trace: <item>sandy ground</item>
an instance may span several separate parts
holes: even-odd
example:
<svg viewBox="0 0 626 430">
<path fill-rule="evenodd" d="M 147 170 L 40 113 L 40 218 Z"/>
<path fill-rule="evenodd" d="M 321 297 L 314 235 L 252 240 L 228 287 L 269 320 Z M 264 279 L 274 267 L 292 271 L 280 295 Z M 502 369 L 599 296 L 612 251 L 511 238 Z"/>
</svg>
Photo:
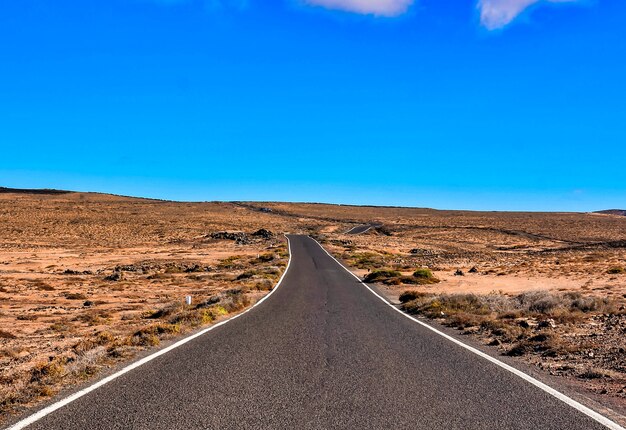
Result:
<svg viewBox="0 0 626 430">
<path fill-rule="evenodd" d="M 606 278 L 601 281 L 587 276 L 566 276 L 558 277 L 538 276 L 510 275 L 468 274 L 466 270 L 464 276 L 457 276 L 449 272 L 433 271 L 434 276 L 441 281 L 438 283 L 421 287 L 430 292 L 440 294 L 465 294 L 469 293 L 480 294 L 487 294 L 495 292 L 506 294 L 517 294 L 529 291 L 584 291 L 618 297 L 626 293 L 626 286 L 622 279 L 616 276 Z M 369 271 L 365 269 L 356 269 L 352 272 L 363 278 Z M 409 276 L 412 272 L 401 272 Z"/>
<path fill-rule="evenodd" d="M 235 205 L 218 203 L 184 204 L 77 193 L 57 195 L 0 194 L 0 418 L 52 395 L 65 385 L 86 379 L 118 361 L 129 359 L 140 350 L 156 346 L 161 338 L 172 336 L 218 320 L 253 303 L 270 290 L 284 269 L 287 259 L 286 241 L 280 232 L 290 229 L 271 216 L 253 212 Z M 213 238 L 211 234 L 223 231 L 246 233 L 244 243 Z M 269 237 L 251 235 L 257 230 L 270 227 L 275 229 Z M 209 299 L 221 302 L 199 309 L 193 308 Z M 192 306 L 187 309 L 182 305 L 186 296 L 192 296 Z"/>
</svg>

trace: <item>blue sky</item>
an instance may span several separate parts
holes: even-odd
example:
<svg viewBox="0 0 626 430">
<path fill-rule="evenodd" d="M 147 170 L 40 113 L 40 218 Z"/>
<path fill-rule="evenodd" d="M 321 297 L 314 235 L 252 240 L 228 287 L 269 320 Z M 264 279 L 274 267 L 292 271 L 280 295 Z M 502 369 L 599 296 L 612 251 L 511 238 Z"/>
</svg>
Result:
<svg viewBox="0 0 626 430">
<path fill-rule="evenodd" d="M 626 155 L 626 2 L 616 1 L 457 0 L 304 0 L 24 0 L 0 2 L 0 186 L 64 188 L 182 200 L 273 200 L 420 206 L 455 209 L 584 211 L 626 206 L 626 178 L 622 171 Z"/>
</svg>

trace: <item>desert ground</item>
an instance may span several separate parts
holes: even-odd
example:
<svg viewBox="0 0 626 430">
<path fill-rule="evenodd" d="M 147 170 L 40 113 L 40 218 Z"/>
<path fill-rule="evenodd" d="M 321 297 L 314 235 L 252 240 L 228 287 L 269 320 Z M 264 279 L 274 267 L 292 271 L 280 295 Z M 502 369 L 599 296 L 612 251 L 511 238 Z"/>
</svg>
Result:
<svg viewBox="0 0 626 430">
<path fill-rule="evenodd" d="M 286 240 L 280 233 L 289 227 L 269 216 L 229 204 L 184 204 L 83 193 L 56 194 L 0 193 L 0 413 L 4 416 L 53 395 L 65 386 L 81 382 L 124 360 L 130 359 L 144 349 L 155 347 L 163 340 L 211 323 L 244 309 L 271 290 L 286 266 L 288 255 Z M 193 297 L 191 306 L 184 305 L 186 295 Z"/>
<path fill-rule="evenodd" d="M 471 212 L 422 209 L 279 203 L 180 203 L 88 193 L 0 192 L 0 413 L 3 418 L 43 401 L 64 388 L 97 376 L 113 366 L 172 339 L 246 309 L 273 288 L 288 262 L 285 232 L 310 234 L 355 272 L 376 285 L 407 312 L 456 328 L 500 354 L 510 355 L 546 373 L 560 377 L 583 394 L 593 396 L 623 414 L 626 409 L 626 217 L 612 214 Z M 345 234 L 352 226 L 369 223 L 377 225 L 361 235 Z M 192 296 L 192 305 L 184 305 L 185 296 Z"/>
</svg>

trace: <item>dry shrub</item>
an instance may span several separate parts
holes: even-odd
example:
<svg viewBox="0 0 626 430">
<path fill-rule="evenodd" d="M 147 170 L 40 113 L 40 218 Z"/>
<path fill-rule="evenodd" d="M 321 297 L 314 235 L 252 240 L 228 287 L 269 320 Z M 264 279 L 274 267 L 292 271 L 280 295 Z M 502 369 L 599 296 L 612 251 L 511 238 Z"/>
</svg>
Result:
<svg viewBox="0 0 626 430">
<path fill-rule="evenodd" d="M 60 321 L 54 323 L 50 325 L 48 329 L 52 331 L 61 332 L 66 332 L 72 330 L 72 328 L 70 324 L 65 321 Z"/>
<path fill-rule="evenodd" d="M 183 305 L 179 303 L 175 303 L 162 308 L 155 311 L 150 311 L 145 314 L 145 318 L 152 319 L 158 319 L 167 318 L 179 312 L 183 309 Z"/>
<path fill-rule="evenodd" d="M 220 302 L 221 306 L 229 313 L 238 311 L 246 307 L 251 303 L 247 295 L 241 290 L 237 289 L 225 291 L 225 296 Z"/>
<path fill-rule="evenodd" d="M 17 336 L 7 331 L 0 329 L 0 339 L 15 339 Z"/>
<path fill-rule="evenodd" d="M 188 310 L 182 311 L 172 316 L 168 321 L 172 324 L 194 327 L 207 324 L 213 322 L 217 317 L 217 311 L 214 311 L 213 308 L 208 308 L 204 309 L 198 309 Z"/>
<path fill-rule="evenodd" d="M 252 278 L 255 276 L 259 275 L 259 272 L 255 270 L 250 270 L 242 273 L 236 277 L 236 280 L 243 280 Z"/>
<path fill-rule="evenodd" d="M 111 314 L 107 311 L 99 310 L 92 310 L 94 311 L 89 311 L 81 314 L 74 318 L 73 321 L 77 321 L 85 323 L 91 326 L 106 324 L 110 322 Z"/>
<path fill-rule="evenodd" d="M 259 291 L 271 291 L 273 288 L 273 283 L 268 279 L 264 279 L 255 283 L 254 288 Z"/>
<path fill-rule="evenodd" d="M 343 255 L 343 258 L 352 262 L 351 265 L 361 269 L 376 269 L 384 267 L 386 264 L 385 259 L 382 255 L 370 252 L 363 252 L 361 253 L 348 253 Z"/>
<path fill-rule="evenodd" d="M 612 373 L 600 368 L 587 368 L 577 376 L 582 379 L 593 379 L 612 378 Z"/>
<path fill-rule="evenodd" d="M 399 299 L 401 303 L 406 303 L 417 299 L 418 298 L 422 297 L 426 297 L 429 295 L 426 293 L 414 290 L 407 290 L 400 294 Z"/>
<path fill-rule="evenodd" d="M 84 294 L 80 293 L 66 293 L 65 296 L 66 299 L 71 300 L 86 300 L 87 298 L 88 297 Z"/>
<path fill-rule="evenodd" d="M 218 263 L 217 267 L 221 269 L 241 269 L 243 266 L 241 261 L 244 257 L 240 255 L 235 255 L 227 257 Z"/>
<path fill-rule="evenodd" d="M 75 353 L 82 354 L 95 348 L 101 346 L 116 343 L 116 339 L 114 335 L 108 332 L 104 331 L 98 333 L 94 336 L 87 339 L 83 339 L 77 343 L 72 347 Z"/>
<path fill-rule="evenodd" d="M 276 257 L 274 253 L 265 253 L 267 254 L 262 254 L 257 258 L 257 262 L 263 263 L 273 261 Z"/>
<path fill-rule="evenodd" d="M 552 332 L 548 333 L 543 332 L 532 334 L 529 332 L 523 337 L 506 352 L 506 355 L 515 356 L 520 356 L 530 353 L 534 353 L 549 357 L 553 357 L 564 354 L 575 352 L 581 348 L 566 341 L 557 333 Z"/>
<path fill-rule="evenodd" d="M 557 307 L 560 303 L 560 299 L 548 292 L 540 291 L 524 293 L 522 293 L 515 298 L 519 304 L 519 309 L 531 312 L 545 314 Z"/>
<path fill-rule="evenodd" d="M 131 338 L 130 343 L 137 346 L 157 346 L 160 342 L 160 336 L 175 334 L 180 332 L 180 325 L 175 324 L 158 323 L 141 329 L 135 332 Z"/>
<path fill-rule="evenodd" d="M 491 336 L 495 336 L 498 340 L 495 344 L 506 343 L 510 345 L 505 354 L 516 356 L 532 353 L 547 356 L 556 356 L 561 354 L 577 352 L 585 348 L 593 347 L 561 338 L 545 321 L 551 320 L 557 324 L 575 324 L 587 319 L 594 313 L 609 313 L 617 312 L 617 305 L 609 298 L 593 297 L 584 297 L 577 293 L 558 294 L 547 292 L 532 292 L 510 297 L 495 293 L 487 295 L 461 294 L 431 294 L 414 291 L 406 291 L 401 295 L 402 309 L 410 313 L 418 313 L 433 318 L 442 318 L 444 324 L 461 329 L 475 328 L 482 333 Z"/>
<path fill-rule="evenodd" d="M 37 364 L 30 372 L 30 383 L 38 384 L 50 384 L 58 382 L 66 373 L 65 369 L 66 359 L 62 358 L 55 358 L 47 362 L 42 362 Z"/>
</svg>

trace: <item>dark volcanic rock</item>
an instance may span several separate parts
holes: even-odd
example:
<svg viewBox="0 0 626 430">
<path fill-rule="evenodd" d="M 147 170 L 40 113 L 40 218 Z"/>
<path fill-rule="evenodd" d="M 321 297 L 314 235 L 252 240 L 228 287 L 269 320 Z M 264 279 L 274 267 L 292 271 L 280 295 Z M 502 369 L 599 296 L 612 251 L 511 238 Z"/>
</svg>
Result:
<svg viewBox="0 0 626 430">
<path fill-rule="evenodd" d="M 119 281 L 123 279 L 123 275 L 122 272 L 115 271 L 117 272 L 114 272 L 110 275 L 105 277 L 104 279 L 107 281 L 112 281 L 114 282 Z"/>
<path fill-rule="evenodd" d="M 232 240 L 239 244 L 247 244 L 251 242 L 247 234 L 243 232 L 229 232 L 223 231 L 221 232 L 215 232 L 210 234 L 210 238 L 218 240 Z"/>
<path fill-rule="evenodd" d="M 274 237 L 274 233 L 266 229 L 263 228 L 251 234 L 253 235 L 251 236 L 257 237 L 261 237 L 265 239 L 270 239 Z"/>
</svg>

